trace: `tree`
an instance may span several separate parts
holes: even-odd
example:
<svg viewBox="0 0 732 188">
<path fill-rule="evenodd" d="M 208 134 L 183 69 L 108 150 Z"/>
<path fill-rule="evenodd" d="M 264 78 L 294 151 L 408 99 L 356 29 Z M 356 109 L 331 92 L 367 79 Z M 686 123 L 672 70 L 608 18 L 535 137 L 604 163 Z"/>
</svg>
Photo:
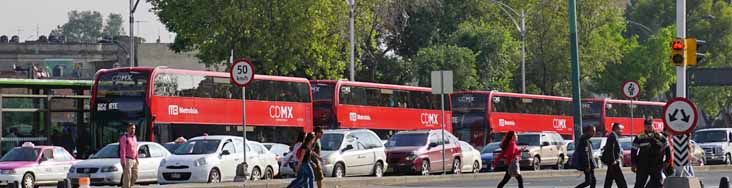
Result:
<svg viewBox="0 0 732 188">
<path fill-rule="evenodd" d="M 478 83 L 475 63 L 476 55 L 473 51 L 467 48 L 454 46 L 455 45 L 439 45 L 426 48 L 422 48 L 417 54 L 414 61 L 417 66 L 416 70 L 419 86 L 430 87 L 431 81 L 431 71 L 444 70 L 453 70 L 454 90 L 458 91 L 463 90 L 473 90 L 478 89 L 479 84 Z"/>
<path fill-rule="evenodd" d="M 101 30 L 103 25 L 103 21 L 102 17 L 100 13 L 96 11 L 77 11 L 75 10 L 68 13 L 68 22 L 63 25 L 62 28 L 63 34 L 68 41 L 81 42 L 95 42 L 101 35 Z"/>
<path fill-rule="evenodd" d="M 103 30 L 102 35 L 111 37 L 123 35 L 125 34 L 123 26 L 122 27 L 123 21 L 122 16 L 119 14 L 110 13 L 112 14 L 109 14 L 106 20 L 106 23 Z"/>
</svg>

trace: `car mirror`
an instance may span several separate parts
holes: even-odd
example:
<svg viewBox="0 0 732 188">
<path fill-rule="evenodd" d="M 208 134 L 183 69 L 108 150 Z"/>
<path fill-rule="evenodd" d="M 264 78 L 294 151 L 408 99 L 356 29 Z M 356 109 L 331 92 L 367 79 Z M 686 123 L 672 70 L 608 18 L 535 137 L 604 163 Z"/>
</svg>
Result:
<svg viewBox="0 0 732 188">
<path fill-rule="evenodd" d="M 224 150 L 224 152 L 223 150 L 221 154 L 222 156 L 226 155 L 230 155 L 231 153 L 227 150 Z"/>
<path fill-rule="evenodd" d="M 551 144 L 548 142 L 543 142 L 541 146 L 548 146 Z"/>
<path fill-rule="evenodd" d="M 341 150 L 343 152 L 354 149 L 355 148 L 351 145 L 347 145 L 346 147 Z"/>
<path fill-rule="evenodd" d="M 436 143 L 430 143 L 428 146 L 428 148 L 433 148 L 438 146 L 438 144 Z"/>
</svg>

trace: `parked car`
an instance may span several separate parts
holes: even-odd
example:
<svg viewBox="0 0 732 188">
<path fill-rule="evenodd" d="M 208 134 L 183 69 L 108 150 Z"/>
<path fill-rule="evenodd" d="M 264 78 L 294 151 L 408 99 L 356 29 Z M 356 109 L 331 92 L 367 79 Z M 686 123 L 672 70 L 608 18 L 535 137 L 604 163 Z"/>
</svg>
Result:
<svg viewBox="0 0 732 188">
<path fill-rule="evenodd" d="M 709 163 L 720 163 L 729 165 L 732 164 L 732 128 L 714 128 L 710 129 L 704 129 L 695 131 L 693 140 L 701 146 L 705 152 L 705 161 Z"/>
<path fill-rule="evenodd" d="M 594 137 L 590 139 L 592 146 L 593 158 L 598 166 L 596 167 L 601 168 L 605 165 L 601 162 L 600 156 L 602 155 L 602 150 L 605 146 L 607 141 L 607 138 L 605 137 Z"/>
<path fill-rule="evenodd" d="M 482 168 L 481 153 L 469 144 L 463 141 L 459 141 L 461 150 L 462 160 L 462 170 L 457 172 L 467 172 L 478 173 L 481 169 Z"/>
<path fill-rule="evenodd" d="M 277 155 L 268 150 L 264 145 L 258 142 L 248 140 L 246 141 L 247 149 L 247 163 L 249 164 L 247 172 L 250 172 L 252 180 L 267 179 L 271 179 L 277 175 L 279 171 L 279 165 L 277 159 Z"/>
<path fill-rule="evenodd" d="M 565 163 L 564 168 L 569 169 L 573 169 L 572 158 L 573 155 L 575 150 L 575 146 L 574 141 L 565 141 L 565 145 L 567 149 L 567 159 Z"/>
<path fill-rule="evenodd" d="M 122 173 L 123 169 L 120 162 L 119 155 L 119 143 L 108 144 L 87 160 L 79 162 L 72 166 L 68 172 L 67 177 L 75 187 L 78 186 L 78 179 L 82 177 L 88 177 L 91 181 L 90 183 L 95 186 L 108 185 L 117 185 L 121 186 Z M 152 142 L 138 142 L 138 154 L 139 158 L 137 183 L 142 184 L 149 184 L 157 182 L 157 175 L 158 167 L 163 159 L 171 154 L 162 145 Z"/>
<path fill-rule="evenodd" d="M 550 131 L 545 131 L 543 132 L 529 132 L 516 134 L 518 135 L 517 145 L 522 149 L 521 158 L 519 162 L 521 168 L 527 168 L 535 170 L 540 170 L 542 166 L 551 166 L 557 169 L 561 169 L 564 165 L 568 155 L 564 140 L 558 133 Z M 497 167 L 503 167 L 504 163 L 499 162 Z M 494 154 L 500 152 L 499 148 Z"/>
<path fill-rule="evenodd" d="M 387 171 L 399 173 L 403 172 L 416 173 L 427 175 L 431 173 L 449 171 L 454 173 L 461 170 L 461 150 L 458 143 L 458 139 L 449 132 L 445 132 L 444 141 L 440 130 L 425 130 L 423 131 L 404 131 L 394 134 L 388 141 L 386 145 L 387 161 L 390 166 Z M 442 145 L 445 149 L 444 156 L 446 156 L 445 161 L 445 168 L 443 168 L 443 160 Z"/>
<path fill-rule="evenodd" d="M 494 142 L 486 145 L 482 148 L 481 153 L 482 169 L 484 169 L 484 171 L 493 171 L 492 167 L 491 167 L 493 159 L 494 159 L 494 154 L 493 156 L 494 151 L 500 148 L 500 142 Z"/>
<path fill-rule="evenodd" d="M 370 175 L 381 177 L 384 171 L 389 166 L 386 162 L 386 155 L 384 146 L 377 135 L 373 131 L 365 129 L 348 130 L 344 129 L 326 130 L 321 138 L 321 146 L 322 168 L 325 175 L 339 178 L 347 176 Z"/>
<path fill-rule="evenodd" d="M 276 155 L 278 160 L 283 157 L 289 152 L 290 152 L 290 146 L 284 144 L 276 143 L 262 143 L 266 148 L 269 151 L 275 154 Z"/>
<path fill-rule="evenodd" d="M 618 140 L 623 150 L 623 166 L 627 167 L 632 166 L 631 156 L 632 142 L 633 138 L 631 137 L 623 137 Z"/>
<path fill-rule="evenodd" d="M 15 147 L 5 154 L 0 160 L 0 183 L 13 187 L 32 188 L 42 185 L 55 185 L 66 178 L 66 172 L 68 172 L 72 165 L 78 162 L 71 154 L 62 147 L 52 146 L 36 146 L 30 142 L 26 142 L 20 147 Z"/>
<path fill-rule="evenodd" d="M 173 154 L 162 161 L 158 169 L 158 180 L 160 184 L 185 183 L 193 182 L 202 183 L 216 183 L 224 181 L 233 181 L 236 174 L 237 166 L 242 162 L 243 142 L 242 137 L 230 136 L 201 136 L 190 139 L 177 149 Z M 250 154 L 246 157 L 254 156 Z M 250 167 L 255 165 L 249 164 Z"/>
</svg>

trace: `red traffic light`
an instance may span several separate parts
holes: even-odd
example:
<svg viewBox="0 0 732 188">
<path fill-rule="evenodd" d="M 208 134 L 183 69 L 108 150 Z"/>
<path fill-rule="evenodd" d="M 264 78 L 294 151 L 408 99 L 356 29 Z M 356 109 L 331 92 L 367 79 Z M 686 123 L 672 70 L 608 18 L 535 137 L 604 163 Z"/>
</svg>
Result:
<svg viewBox="0 0 732 188">
<path fill-rule="evenodd" d="M 683 41 L 678 41 L 676 40 L 672 42 L 672 49 L 677 50 L 682 50 L 684 49 L 684 45 Z"/>
</svg>

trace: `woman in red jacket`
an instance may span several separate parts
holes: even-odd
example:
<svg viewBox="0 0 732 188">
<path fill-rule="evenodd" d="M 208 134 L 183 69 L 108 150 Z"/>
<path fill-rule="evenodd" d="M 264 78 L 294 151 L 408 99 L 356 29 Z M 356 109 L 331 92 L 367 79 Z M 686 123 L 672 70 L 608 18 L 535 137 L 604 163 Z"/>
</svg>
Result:
<svg viewBox="0 0 732 188">
<path fill-rule="evenodd" d="M 504 177 L 498 185 L 498 188 L 503 188 L 508 181 L 509 181 L 511 177 L 515 177 L 517 179 L 519 188 L 523 188 L 523 180 L 520 174 L 519 159 L 521 152 L 516 143 L 517 137 L 516 133 L 513 131 L 509 131 L 502 140 L 501 145 L 501 153 L 493 160 L 492 165 L 495 169 L 497 162 L 503 158 L 505 158 L 506 173 Z"/>
</svg>

